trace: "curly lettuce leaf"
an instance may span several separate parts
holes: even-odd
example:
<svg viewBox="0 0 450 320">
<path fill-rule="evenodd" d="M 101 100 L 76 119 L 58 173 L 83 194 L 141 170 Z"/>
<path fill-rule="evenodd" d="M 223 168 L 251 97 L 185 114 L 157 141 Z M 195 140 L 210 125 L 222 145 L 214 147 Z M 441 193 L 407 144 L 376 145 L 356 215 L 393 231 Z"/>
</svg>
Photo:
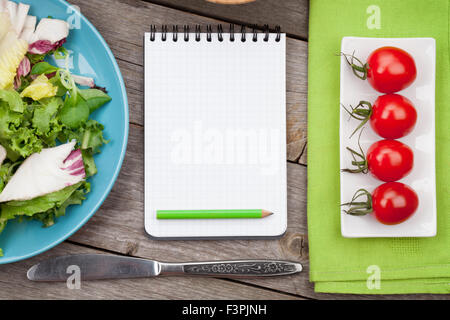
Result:
<svg viewBox="0 0 450 320">
<path fill-rule="evenodd" d="M 7 151 L 8 158 L 14 162 L 18 160 L 21 157 L 26 157 L 35 152 L 39 152 L 43 146 L 41 141 L 35 134 L 34 130 L 25 126 L 22 126 L 26 119 L 23 114 L 12 111 L 6 103 L 0 100 L 0 143 Z"/>
<path fill-rule="evenodd" d="M 40 152 L 42 148 L 55 146 L 57 137 L 63 129 L 63 125 L 59 121 L 56 116 L 62 105 L 62 98 L 49 98 L 27 105 L 25 109 L 20 113 L 13 111 L 8 103 L 0 100 L 0 143 L 7 149 L 8 158 L 14 162 L 21 158 L 25 158 L 36 152 Z"/>
<path fill-rule="evenodd" d="M 72 194 L 61 203 L 56 206 L 51 208 L 47 211 L 35 214 L 32 217 L 33 220 L 37 220 L 42 222 L 44 227 L 49 227 L 54 224 L 56 219 L 60 217 L 65 215 L 66 209 L 71 205 L 81 205 L 86 198 L 86 194 L 90 192 L 90 184 L 85 182 L 80 182 L 80 187 L 76 189 Z"/>
<path fill-rule="evenodd" d="M 4 90 L 0 92 L 0 143 L 7 151 L 7 155 L 10 160 L 16 161 L 21 157 L 26 157 L 35 152 L 39 152 L 43 146 L 41 141 L 35 134 L 34 130 L 28 127 L 29 114 L 28 109 L 24 107 L 22 100 L 17 92 L 12 93 Z"/>
<path fill-rule="evenodd" d="M 1 100 L 5 101 L 8 105 L 11 111 L 22 113 L 24 112 L 24 104 L 21 97 L 19 93 L 15 91 L 5 90 L 0 90 L 0 100 Z"/>
<path fill-rule="evenodd" d="M 84 127 L 83 137 L 81 145 L 81 149 L 86 151 L 92 154 L 100 153 L 100 147 L 105 144 L 109 142 L 108 140 L 104 139 L 103 134 L 104 126 L 98 122 L 94 120 L 89 120 L 86 124 L 85 129 Z"/>
<path fill-rule="evenodd" d="M 22 162 L 23 161 L 19 161 L 14 163 L 11 162 L 7 162 L 0 166 L 0 192 L 2 192 L 4 188 L 11 178 L 15 171 Z"/>
<path fill-rule="evenodd" d="M 32 122 L 33 126 L 40 135 L 44 135 L 48 133 L 51 129 L 51 127 L 57 125 L 58 122 L 55 116 L 59 110 L 62 105 L 62 100 L 59 98 L 52 98 L 50 99 L 41 101 L 39 105 L 34 108 L 34 112 Z"/>
<path fill-rule="evenodd" d="M 66 205 L 64 208 L 64 203 L 81 187 L 85 188 L 86 182 L 83 181 L 59 191 L 29 200 L 23 201 L 13 201 L 1 204 L 0 207 L 1 208 L 0 221 L 10 220 L 20 216 L 26 216 L 31 217 L 37 214 L 46 212 L 52 209 L 57 210 L 63 207 L 65 212 Z"/>
<path fill-rule="evenodd" d="M 20 127 L 15 130 L 13 135 L 10 138 L 8 146 L 13 151 L 17 153 L 22 157 L 25 158 L 29 156 L 34 153 L 40 152 L 44 147 L 42 140 L 35 134 L 34 130 L 24 127 Z M 11 158 L 11 160 L 15 161 L 18 159 Z"/>
</svg>

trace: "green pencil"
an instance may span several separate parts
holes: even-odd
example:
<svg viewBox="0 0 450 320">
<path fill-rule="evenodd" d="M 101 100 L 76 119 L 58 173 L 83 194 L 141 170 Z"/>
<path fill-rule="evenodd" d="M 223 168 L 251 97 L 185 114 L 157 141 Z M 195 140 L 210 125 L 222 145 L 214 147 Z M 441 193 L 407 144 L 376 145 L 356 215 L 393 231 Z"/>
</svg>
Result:
<svg viewBox="0 0 450 320">
<path fill-rule="evenodd" d="M 233 209 L 231 210 L 157 210 L 157 219 L 253 219 L 264 218 L 269 216 L 274 213 L 261 209 Z"/>
</svg>

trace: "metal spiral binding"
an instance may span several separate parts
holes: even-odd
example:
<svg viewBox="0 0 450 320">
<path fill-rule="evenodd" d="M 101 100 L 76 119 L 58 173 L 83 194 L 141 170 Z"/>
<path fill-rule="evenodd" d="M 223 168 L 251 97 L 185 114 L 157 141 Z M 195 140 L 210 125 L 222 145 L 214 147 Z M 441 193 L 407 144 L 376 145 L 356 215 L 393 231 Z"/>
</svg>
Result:
<svg viewBox="0 0 450 320">
<path fill-rule="evenodd" d="M 196 25 L 195 38 L 195 39 L 197 42 L 201 40 L 201 27 L 200 25 Z"/>
<path fill-rule="evenodd" d="M 280 26 L 276 26 L 275 29 L 275 30 L 277 34 L 275 41 L 278 42 L 281 40 L 281 28 Z"/>
<path fill-rule="evenodd" d="M 162 41 L 166 41 L 167 35 L 167 31 L 168 27 L 167 25 L 163 25 L 162 28 Z"/>
<path fill-rule="evenodd" d="M 218 39 L 221 43 L 223 40 L 223 29 L 221 24 L 219 24 L 217 29 L 218 35 Z"/>
<path fill-rule="evenodd" d="M 258 33 L 264 34 L 263 41 L 268 42 L 269 38 L 270 30 L 269 25 L 265 24 L 262 29 L 262 32 L 258 32 L 258 26 L 256 25 L 251 26 L 252 32 L 253 34 L 252 39 L 253 43 L 258 41 Z M 190 25 L 183 25 L 183 40 L 187 42 L 190 40 Z M 224 29 L 220 23 L 217 27 L 217 38 L 220 42 L 224 41 Z M 178 36 L 179 30 L 178 25 L 172 25 L 172 40 L 176 43 L 178 40 Z M 206 39 L 208 42 L 212 42 L 212 37 L 213 29 L 211 25 L 206 25 Z M 156 39 L 157 28 L 156 25 L 150 25 L 150 41 L 155 41 Z M 167 41 L 168 25 L 162 25 L 161 30 L 161 41 Z M 234 24 L 230 24 L 229 29 L 229 41 L 234 42 L 235 40 L 235 29 Z M 202 27 L 199 25 L 195 25 L 195 41 L 201 41 L 201 31 Z M 242 42 L 246 42 L 246 38 L 247 34 L 245 25 L 241 25 L 240 36 Z M 281 40 L 281 26 L 275 26 L 275 30 L 276 36 L 275 41 L 278 42 Z"/>
<path fill-rule="evenodd" d="M 184 41 L 189 41 L 189 27 L 190 29 L 189 25 L 184 25 Z"/>
<path fill-rule="evenodd" d="M 178 27 L 179 26 L 175 25 L 173 27 L 173 41 L 176 42 L 177 42 L 178 38 Z"/>
<path fill-rule="evenodd" d="M 257 42 L 258 36 L 257 30 L 257 26 L 255 24 L 252 28 L 253 35 L 252 40 L 253 42 Z"/>
<path fill-rule="evenodd" d="M 263 41 L 267 42 L 269 39 L 269 35 L 270 31 L 269 26 L 267 23 L 265 26 L 264 24 L 264 30 L 265 36 L 263 40 Z"/>
<path fill-rule="evenodd" d="M 234 24 L 230 24 L 230 29 L 229 27 L 230 33 L 230 41 L 233 42 L 234 42 L 235 38 L 234 29 Z"/>
<path fill-rule="evenodd" d="M 156 27 L 155 25 L 151 25 L 150 39 L 151 41 L 155 41 Z"/>
<path fill-rule="evenodd" d="M 212 38 L 212 29 L 211 25 L 208 25 L 207 28 L 207 41 L 210 42 L 211 42 Z"/>
<path fill-rule="evenodd" d="M 246 41 L 246 29 L 245 25 L 242 25 L 241 28 L 241 41 L 244 42 Z"/>
</svg>

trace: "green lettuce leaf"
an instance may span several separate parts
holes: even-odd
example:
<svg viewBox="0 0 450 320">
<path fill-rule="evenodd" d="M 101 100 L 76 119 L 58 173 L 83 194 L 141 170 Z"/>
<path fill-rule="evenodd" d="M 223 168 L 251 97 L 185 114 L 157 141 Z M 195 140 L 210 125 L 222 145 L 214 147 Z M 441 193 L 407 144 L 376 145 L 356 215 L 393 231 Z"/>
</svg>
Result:
<svg viewBox="0 0 450 320">
<path fill-rule="evenodd" d="M 13 201 L 1 204 L 0 206 L 1 212 L 0 216 L 2 220 L 10 220 L 15 218 L 19 216 L 28 216 L 30 217 L 38 213 L 42 213 L 54 208 L 58 208 L 62 206 L 67 199 L 81 186 L 86 182 L 79 182 L 79 183 L 65 188 L 59 191 L 42 196 L 34 199 L 23 201 Z"/>
<path fill-rule="evenodd" d="M 86 151 L 92 154 L 100 153 L 100 147 L 105 144 L 109 142 L 108 140 L 104 139 L 103 134 L 104 126 L 98 122 L 94 120 L 89 120 L 86 124 L 84 128 L 83 136 L 81 144 L 81 149 Z"/>
<path fill-rule="evenodd" d="M 31 74 L 34 75 L 49 74 L 57 71 L 58 69 L 58 67 L 53 66 L 48 63 L 43 61 L 36 64 L 32 67 Z"/>
<path fill-rule="evenodd" d="M 76 189 L 73 193 L 71 193 L 69 197 L 65 199 L 65 201 L 51 208 L 45 212 L 38 213 L 33 215 L 32 218 L 33 220 L 37 220 L 42 222 L 44 227 L 50 227 L 55 223 L 55 219 L 65 215 L 66 209 L 71 205 L 81 205 L 86 198 L 86 194 L 90 192 L 90 184 L 85 182 L 81 182 L 80 187 Z"/>
<path fill-rule="evenodd" d="M 27 157 L 33 153 L 41 151 L 44 145 L 37 135 L 34 129 L 29 126 L 30 119 L 33 111 L 32 107 L 28 106 L 22 110 L 22 113 L 13 111 L 10 104 L 4 101 L 0 100 L 0 143 L 7 151 L 8 158 L 14 162 L 18 160 L 21 157 Z"/>
<path fill-rule="evenodd" d="M 76 94 L 67 95 L 63 107 L 60 111 L 58 116 L 62 124 L 66 126 L 71 129 L 77 129 L 80 127 L 88 120 L 90 113 L 89 107 L 84 99 L 80 96 Z"/>
<path fill-rule="evenodd" d="M 93 155 L 87 150 L 82 150 L 82 156 L 85 169 L 85 171 L 86 177 L 90 177 L 94 175 L 98 172 Z"/>
<path fill-rule="evenodd" d="M 19 161 L 14 163 L 10 162 L 7 162 L 0 166 L 0 192 L 2 192 L 4 188 L 11 178 L 15 171 L 22 162 L 23 161 Z"/>
<path fill-rule="evenodd" d="M 9 106 L 10 110 L 15 112 L 22 113 L 23 113 L 24 109 L 24 104 L 21 97 L 19 93 L 15 91 L 4 90 L 0 90 L 0 100 L 2 100 L 6 102 Z"/>
<path fill-rule="evenodd" d="M 57 123 L 57 119 L 54 118 L 62 104 L 62 99 L 58 98 L 52 98 L 48 100 L 41 100 L 40 105 L 35 107 L 32 122 L 33 127 L 36 128 L 37 132 L 42 135 L 46 134 L 51 130 L 51 125 L 55 125 Z"/>
<path fill-rule="evenodd" d="M 27 120 L 23 114 L 12 111 L 5 102 L 0 101 L 0 143 L 7 151 L 8 158 L 14 162 L 18 160 L 21 157 L 26 157 L 35 152 L 39 152 L 43 147 L 42 143 L 35 134 L 34 129 L 23 126 Z"/>
<path fill-rule="evenodd" d="M 20 113 L 12 112 L 6 102 L 0 101 L 0 138 L 10 138 L 14 133 L 17 128 L 21 125 L 22 121 L 22 116 Z"/>
<path fill-rule="evenodd" d="M 111 101 L 111 97 L 109 95 L 102 91 L 97 89 L 82 89 L 84 90 L 79 90 L 79 94 L 81 95 L 88 105 L 91 113 L 93 112 L 108 102 Z"/>
<path fill-rule="evenodd" d="M 17 153 L 22 157 L 25 158 L 29 156 L 34 153 L 40 152 L 44 147 L 42 140 L 35 134 L 34 130 L 24 127 L 19 127 L 10 138 L 10 141 L 8 147 L 13 151 Z M 10 159 L 15 161 L 18 159 Z"/>
<path fill-rule="evenodd" d="M 92 154 L 100 153 L 100 147 L 105 144 L 110 142 L 104 138 L 103 135 L 104 126 L 98 122 L 91 119 L 86 122 L 79 128 L 75 130 L 65 128 L 57 138 L 61 141 L 70 141 L 74 139 L 79 142 L 79 147 L 83 150 L 85 150 Z"/>
</svg>

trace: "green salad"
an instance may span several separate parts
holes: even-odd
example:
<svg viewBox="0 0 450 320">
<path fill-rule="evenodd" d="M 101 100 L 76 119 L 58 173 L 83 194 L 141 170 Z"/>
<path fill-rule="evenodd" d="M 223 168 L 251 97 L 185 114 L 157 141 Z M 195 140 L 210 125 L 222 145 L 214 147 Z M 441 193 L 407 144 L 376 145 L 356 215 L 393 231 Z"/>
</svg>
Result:
<svg viewBox="0 0 450 320">
<path fill-rule="evenodd" d="M 105 89 L 95 86 L 92 79 L 71 74 L 68 67 L 69 61 L 69 53 L 64 47 L 65 38 L 57 41 L 37 39 L 30 41 L 21 39 L 17 34 L 12 34 L 14 25 L 10 20 L 10 27 L 2 25 L 7 16 L 3 15 L 0 9 L 0 233 L 11 219 L 30 219 L 42 221 L 44 227 L 52 226 L 57 218 L 63 215 L 70 205 L 81 204 L 90 190 L 90 184 L 85 180 L 98 172 L 93 157 L 101 151 L 101 146 L 107 142 L 103 135 L 103 125 L 90 117 L 93 112 L 111 100 Z M 65 67 L 58 67 L 45 61 L 50 56 L 64 63 Z M 50 23 L 58 23 L 64 27 L 60 20 L 45 19 Z"/>
</svg>

